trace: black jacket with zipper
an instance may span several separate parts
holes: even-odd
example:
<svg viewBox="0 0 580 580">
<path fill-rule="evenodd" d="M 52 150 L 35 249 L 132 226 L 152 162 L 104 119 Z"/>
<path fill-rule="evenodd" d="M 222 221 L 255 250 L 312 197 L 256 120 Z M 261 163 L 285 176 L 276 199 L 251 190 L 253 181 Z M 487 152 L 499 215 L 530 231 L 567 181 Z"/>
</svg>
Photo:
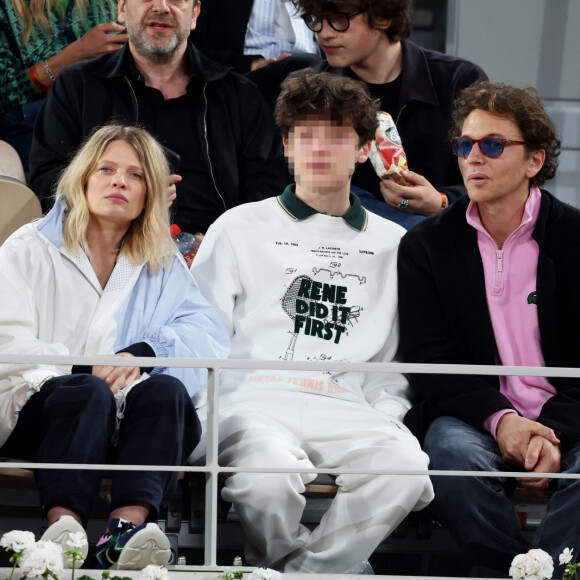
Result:
<svg viewBox="0 0 580 580">
<path fill-rule="evenodd" d="M 279 194 L 290 181 L 283 155 L 281 134 L 274 123 L 271 111 L 256 87 L 248 80 L 204 56 L 188 41 L 187 56 L 203 83 L 202 98 L 194 112 L 198 139 L 202 146 L 205 167 L 225 210 L 244 202 L 255 201 Z M 126 44 L 120 51 L 66 67 L 58 76 L 47 98 L 36 124 L 31 151 L 31 169 L 30 186 L 40 199 L 45 211 L 52 205 L 52 192 L 60 173 L 83 140 L 96 127 L 113 120 L 132 125 L 140 123 L 139 104 L 129 76 L 130 49 Z"/>
<path fill-rule="evenodd" d="M 397 111 L 393 116 L 406 153 L 409 169 L 424 176 L 439 191 L 446 193 L 451 202 L 466 194 L 456 158 L 452 152 L 448 133 L 452 122 L 452 107 L 454 99 L 461 90 L 480 80 L 487 80 L 487 75 L 478 65 L 464 59 L 426 49 L 408 40 L 402 40 L 403 52 L 401 86 Z M 346 69 L 332 68 L 327 61 L 316 69 L 330 71 L 343 75 L 347 74 Z M 351 184 L 364 187 L 357 179 L 356 170 Z M 377 176 L 377 189 L 379 181 Z"/>
<path fill-rule="evenodd" d="M 470 198 L 466 197 L 444 211 L 414 226 L 401 240 L 398 257 L 400 343 L 401 361 L 429 364 L 495 365 L 497 348 L 486 296 L 483 264 L 479 250 L 476 230 L 465 220 Z M 580 312 L 578 296 L 580 285 L 580 255 L 578 239 L 580 212 L 555 198 L 546 191 L 542 191 L 540 212 L 532 234 L 539 247 L 536 283 L 537 305 L 530 308 L 537 308 L 539 335 L 529 340 L 539 340 L 546 367 L 580 367 Z M 440 416 L 453 416 L 479 429 L 489 416 L 503 409 L 514 409 L 513 405 L 500 391 L 498 376 L 429 374 L 415 373 L 409 376 L 413 406 L 405 416 L 405 423 L 421 441 L 431 422 Z M 557 431 L 566 450 L 580 438 L 580 382 L 579 378 L 547 377 L 557 392 L 543 406 L 537 421 Z"/>
</svg>

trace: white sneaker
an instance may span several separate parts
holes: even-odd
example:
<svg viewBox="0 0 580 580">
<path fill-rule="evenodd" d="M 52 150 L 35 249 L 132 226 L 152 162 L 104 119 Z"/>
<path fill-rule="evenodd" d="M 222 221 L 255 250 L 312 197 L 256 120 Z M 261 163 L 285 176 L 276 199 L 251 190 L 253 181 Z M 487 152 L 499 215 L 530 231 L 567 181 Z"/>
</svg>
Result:
<svg viewBox="0 0 580 580">
<path fill-rule="evenodd" d="M 97 543 L 95 556 L 97 561 L 96 569 L 140 570 L 150 564 L 161 566 L 165 565 L 171 560 L 171 548 L 168 538 L 156 524 L 149 523 L 136 527 L 131 523 L 120 519 L 111 519 L 108 524 L 108 530 Z"/>
<path fill-rule="evenodd" d="M 169 541 L 167 537 L 155 523 L 149 523 L 137 532 L 126 542 L 117 562 L 112 567 L 112 569 L 126 570 L 140 570 L 150 564 L 161 566 L 167 565 L 171 558 L 171 550 Z"/>
<path fill-rule="evenodd" d="M 71 534 L 82 532 L 85 542 L 83 547 L 77 550 L 82 553 L 82 559 L 77 559 L 75 563 L 75 568 L 79 568 L 83 565 L 88 553 L 88 543 L 86 533 L 81 524 L 70 515 L 64 515 L 47 528 L 41 538 L 42 541 L 51 541 L 61 546 L 63 551 L 63 558 L 64 568 L 72 570 L 73 560 L 71 556 L 64 554 L 66 550 L 74 549 L 66 542 L 71 539 Z"/>
</svg>

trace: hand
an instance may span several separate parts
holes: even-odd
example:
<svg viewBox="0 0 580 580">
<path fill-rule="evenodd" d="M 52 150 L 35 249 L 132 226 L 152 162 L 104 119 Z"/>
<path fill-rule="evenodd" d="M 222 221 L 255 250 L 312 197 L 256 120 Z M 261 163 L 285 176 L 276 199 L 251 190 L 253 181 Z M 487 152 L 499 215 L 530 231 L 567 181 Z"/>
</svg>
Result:
<svg viewBox="0 0 580 580">
<path fill-rule="evenodd" d="M 115 52 L 120 49 L 128 37 L 125 27 L 115 22 L 109 22 L 97 25 L 87 32 L 79 39 L 73 43 L 78 52 L 79 60 L 94 58 L 106 53 Z"/>
<path fill-rule="evenodd" d="M 259 58 L 252 61 L 250 69 L 251 71 L 255 71 L 268 65 L 288 57 L 291 55 L 285 52 L 280 54 L 277 58 L 268 58 L 270 59 Z"/>
<path fill-rule="evenodd" d="M 114 395 L 115 394 L 132 382 L 140 378 L 140 367 L 134 367 L 102 366 L 93 366 L 92 374 L 97 377 L 105 381 L 109 386 Z M 132 353 L 121 352 L 114 355 L 116 357 L 133 357 Z"/>
<path fill-rule="evenodd" d="M 170 175 L 170 179 L 168 191 L 168 207 L 171 207 L 177 196 L 177 191 L 176 184 L 182 181 L 182 177 L 177 174 Z"/>
<path fill-rule="evenodd" d="M 409 199 L 407 209 L 402 211 L 428 216 L 436 213 L 441 210 L 442 199 L 441 195 L 430 183 L 426 178 L 421 175 L 411 171 L 403 171 L 402 174 L 407 182 L 412 185 L 406 186 L 400 185 L 390 180 L 382 180 L 380 184 L 381 192 L 387 204 L 397 208 L 403 199 Z"/>
<path fill-rule="evenodd" d="M 502 457 L 505 461 L 525 468 L 527 455 L 531 440 L 536 436 L 540 436 L 554 445 L 559 445 L 560 441 L 555 434 L 553 430 L 535 421 L 530 420 L 520 416 L 516 413 L 507 413 L 500 418 L 496 432 L 496 438 Z M 530 462 L 534 456 L 532 449 L 530 457 Z"/>
<path fill-rule="evenodd" d="M 554 444 L 543 437 L 536 435 L 531 439 L 525 459 L 524 468 L 528 471 L 540 473 L 558 473 L 561 468 L 561 452 L 559 446 Z M 550 478 L 516 478 L 519 484 L 523 487 L 535 489 L 543 489 L 549 485 Z"/>
</svg>

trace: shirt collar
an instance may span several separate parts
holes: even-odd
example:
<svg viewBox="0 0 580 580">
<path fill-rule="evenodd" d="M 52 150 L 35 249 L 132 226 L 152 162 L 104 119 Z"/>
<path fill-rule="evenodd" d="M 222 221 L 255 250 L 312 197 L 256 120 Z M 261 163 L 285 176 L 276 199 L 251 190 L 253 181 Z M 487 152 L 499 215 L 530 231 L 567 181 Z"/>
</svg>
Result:
<svg viewBox="0 0 580 580">
<path fill-rule="evenodd" d="M 300 221 L 320 212 L 307 204 L 295 195 L 295 190 L 296 184 L 291 184 L 287 186 L 282 195 L 277 197 L 278 202 L 284 210 L 294 219 Z M 359 199 L 355 194 L 351 192 L 349 198 L 351 205 L 350 209 L 343 216 L 335 216 L 343 219 L 352 227 L 360 231 L 365 231 L 368 223 L 368 217 L 367 210 L 363 208 Z"/>
</svg>

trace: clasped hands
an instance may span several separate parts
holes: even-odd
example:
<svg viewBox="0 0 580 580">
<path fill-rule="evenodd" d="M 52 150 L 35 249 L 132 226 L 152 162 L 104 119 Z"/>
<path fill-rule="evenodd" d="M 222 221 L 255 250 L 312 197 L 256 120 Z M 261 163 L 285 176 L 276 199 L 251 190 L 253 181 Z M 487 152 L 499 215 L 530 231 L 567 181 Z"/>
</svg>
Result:
<svg viewBox="0 0 580 580">
<path fill-rule="evenodd" d="M 506 462 L 521 466 L 528 472 L 547 473 L 558 473 L 561 468 L 561 458 L 560 441 L 552 429 L 545 426 L 540 423 L 522 417 L 515 413 L 506 413 L 499 421 L 496 433 L 496 437 L 502 457 Z M 522 487 L 537 489 L 542 489 L 548 486 L 550 478 L 515 478 Z"/>
<path fill-rule="evenodd" d="M 110 366 L 93 366 L 92 374 L 97 377 L 105 381 L 109 386 L 114 395 L 115 394 L 133 382 L 141 377 L 140 368 L 138 367 L 120 366 Z M 120 352 L 112 356 L 119 357 L 133 357 L 132 353 L 124 352 Z"/>
</svg>

